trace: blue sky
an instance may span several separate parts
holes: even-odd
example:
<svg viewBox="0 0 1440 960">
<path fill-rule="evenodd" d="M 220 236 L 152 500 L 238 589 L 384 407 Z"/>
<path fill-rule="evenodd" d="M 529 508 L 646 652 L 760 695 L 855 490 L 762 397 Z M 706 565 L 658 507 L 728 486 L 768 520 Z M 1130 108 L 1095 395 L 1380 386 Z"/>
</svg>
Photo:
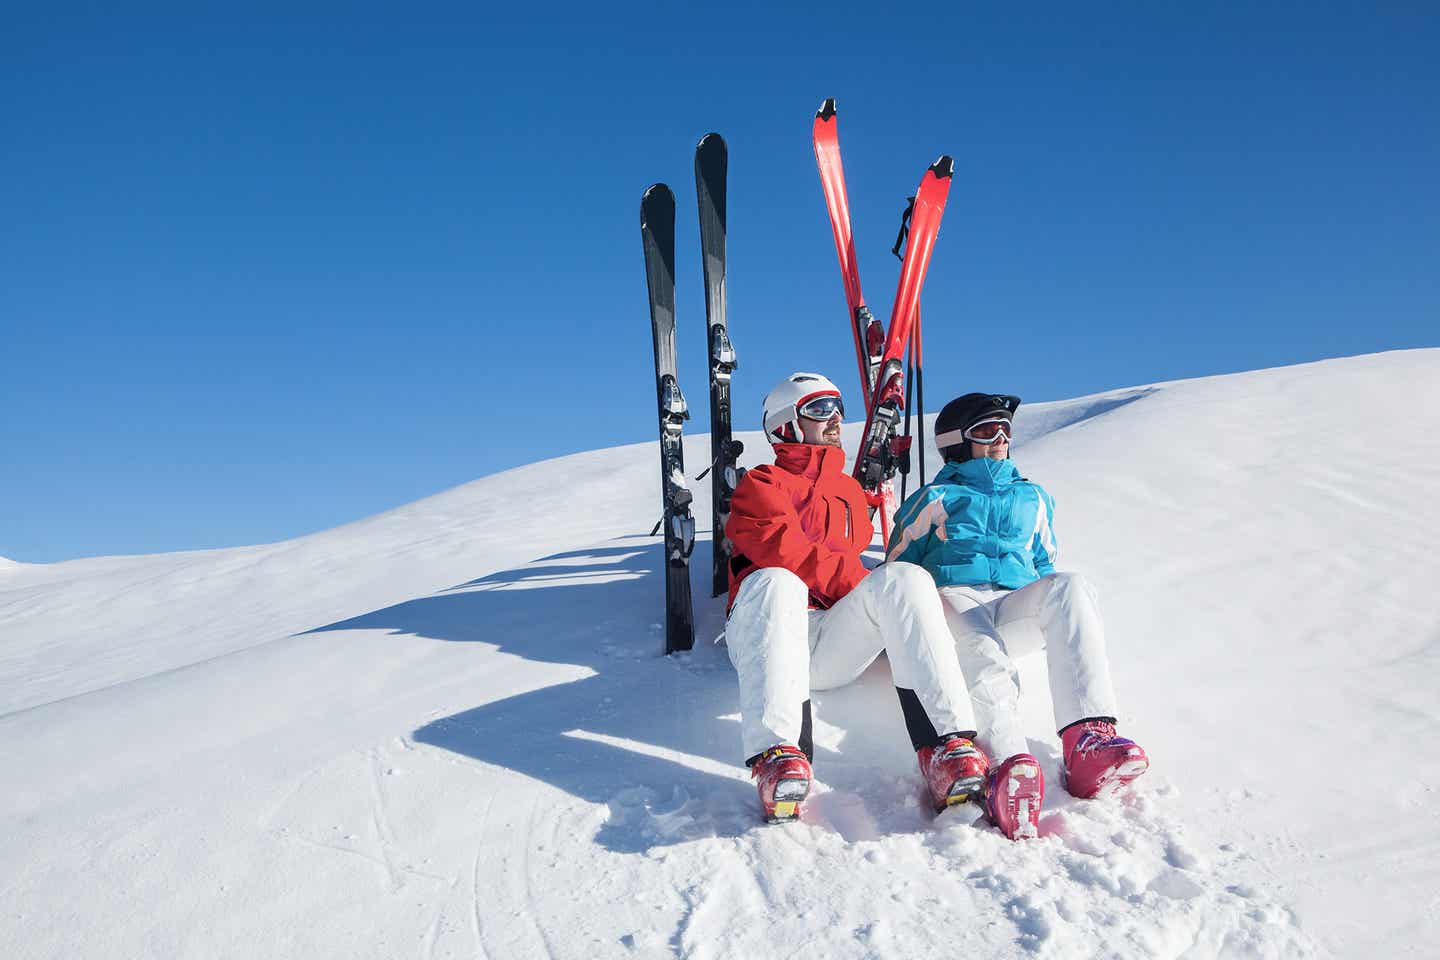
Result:
<svg viewBox="0 0 1440 960">
<path fill-rule="evenodd" d="M 1038 402 L 1146 382 L 1440 343 L 1439 12 L 1430 4 L 1088 5 L 927 5 L 896 14 L 880 4 L 577 6 L 549 3 L 494 14 L 476 4 L 176 7 L 10 12 L 1 39 L 0 150 L 0 555 L 26 561 L 256 543 L 324 529 L 523 462 L 654 437 L 653 384 L 636 206 L 645 185 L 661 179 L 676 189 L 682 384 L 704 423 L 703 311 L 691 160 L 695 140 L 717 129 L 731 144 L 729 308 L 738 353 L 737 428 L 755 428 L 762 394 L 790 369 L 821 369 L 854 389 L 853 345 L 809 142 L 810 117 L 824 96 L 837 97 L 863 279 L 870 304 L 887 315 L 898 267 L 889 254 L 903 200 L 938 153 L 956 156 L 956 177 L 924 300 L 929 405 L 970 389 L 1005 390 Z"/>
</svg>

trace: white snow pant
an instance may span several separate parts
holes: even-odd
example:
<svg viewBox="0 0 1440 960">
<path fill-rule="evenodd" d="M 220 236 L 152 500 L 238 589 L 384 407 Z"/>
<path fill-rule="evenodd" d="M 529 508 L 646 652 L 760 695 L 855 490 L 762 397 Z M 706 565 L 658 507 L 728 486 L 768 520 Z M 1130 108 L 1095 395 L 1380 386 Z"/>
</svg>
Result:
<svg viewBox="0 0 1440 960">
<path fill-rule="evenodd" d="M 726 626 L 726 643 L 739 680 L 744 757 L 750 758 L 779 743 L 797 744 L 810 691 L 834 688 L 856 680 L 884 649 L 888 652 L 894 685 L 914 691 L 937 733 L 975 730 L 974 717 L 934 581 L 923 568 L 905 562 L 880 565 L 830 609 L 809 611 L 809 588 L 797 575 L 783 568 L 765 568 L 749 574 L 741 585 Z"/>
<path fill-rule="evenodd" d="M 1045 648 L 1056 729 L 1089 717 L 1116 717 L 1116 702 L 1111 683 L 1097 595 L 1091 583 L 1075 573 L 1055 573 L 1015 590 L 991 585 L 942 587 L 939 591 L 979 725 L 979 739 L 996 760 L 1029 751 L 1018 717 L 1019 676 L 1013 659 Z"/>
</svg>

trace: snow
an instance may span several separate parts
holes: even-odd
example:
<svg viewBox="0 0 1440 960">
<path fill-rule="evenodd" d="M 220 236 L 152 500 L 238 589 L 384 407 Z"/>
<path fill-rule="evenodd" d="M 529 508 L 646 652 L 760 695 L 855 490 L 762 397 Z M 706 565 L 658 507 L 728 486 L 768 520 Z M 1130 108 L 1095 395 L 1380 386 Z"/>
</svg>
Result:
<svg viewBox="0 0 1440 960">
<path fill-rule="evenodd" d="M 1075 801 L 1060 786 L 1057 740 L 1045 697 L 1026 697 L 1026 723 L 1048 784 L 1040 839 L 1014 844 L 976 820 L 973 807 L 929 815 L 882 658 L 857 684 L 816 697 L 817 785 L 800 824 L 762 827 L 740 757 L 733 670 L 712 638 L 724 628 L 721 601 L 699 600 L 696 650 L 663 658 L 659 538 L 649 538 L 660 488 L 654 442 L 576 455 L 499 474 L 360 522 L 284 543 L 199 552 L 0 566 L 0 938 L 6 957 L 451 957 L 741 956 L 912 957 L 925 955 L 1167 957 L 1422 955 L 1440 932 L 1439 597 L 1433 551 L 1440 527 L 1440 350 L 1415 350 L 1143 387 L 1021 409 L 1015 462 L 1056 496 L 1062 568 L 1082 571 L 1100 588 L 1124 730 L 1149 750 L 1152 771 L 1112 799 Z M 709 545 L 703 533 L 693 574 L 698 598 L 708 577 Z M 707 461 L 708 437 L 686 438 L 692 475 Z M 1027 690 L 1044 690 L 1042 663 L 1023 664 Z M 767 451 L 758 434 L 742 434 L 752 459 Z M 692 484 L 706 526 L 709 484 Z"/>
</svg>

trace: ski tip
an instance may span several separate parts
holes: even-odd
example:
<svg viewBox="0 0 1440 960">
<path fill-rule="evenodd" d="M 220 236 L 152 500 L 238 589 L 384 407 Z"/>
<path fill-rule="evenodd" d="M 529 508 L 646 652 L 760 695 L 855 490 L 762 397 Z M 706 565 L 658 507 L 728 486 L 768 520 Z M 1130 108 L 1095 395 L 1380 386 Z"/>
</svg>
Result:
<svg viewBox="0 0 1440 960">
<path fill-rule="evenodd" d="M 942 155 L 929 167 L 929 172 L 938 178 L 952 178 L 954 169 L 954 162 L 952 157 L 948 155 Z"/>
<path fill-rule="evenodd" d="M 827 121 L 833 118 L 837 115 L 836 99 L 832 98 L 828 98 L 823 101 L 821 106 L 815 115 L 817 120 Z"/>
<path fill-rule="evenodd" d="M 723 179 L 728 160 L 728 148 L 724 139 L 719 133 L 711 132 L 701 138 L 696 147 L 695 154 L 695 164 L 698 177 L 703 169 L 710 171 L 710 176 Z"/>
<path fill-rule="evenodd" d="M 642 230 L 662 230 L 666 232 L 673 232 L 675 204 L 673 193 L 665 183 L 656 183 L 647 188 L 640 203 L 640 221 Z"/>
</svg>

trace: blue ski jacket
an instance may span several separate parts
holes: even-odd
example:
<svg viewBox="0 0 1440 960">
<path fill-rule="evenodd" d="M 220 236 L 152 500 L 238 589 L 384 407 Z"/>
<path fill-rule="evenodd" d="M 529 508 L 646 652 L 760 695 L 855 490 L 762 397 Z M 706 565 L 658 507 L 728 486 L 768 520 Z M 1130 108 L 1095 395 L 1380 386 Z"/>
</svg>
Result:
<svg viewBox="0 0 1440 960">
<path fill-rule="evenodd" d="M 887 552 L 887 561 L 908 561 L 925 567 L 940 587 L 991 583 L 1011 589 L 1019 588 L 1053 572 L 1059 549 L 1053 531 L 1054 499 L 1039 485 L 1021 477 L 1012 462 L 982 458 L 943 466 L 934 480 L 908 498 L 897 512 Z"/>
</svg>

